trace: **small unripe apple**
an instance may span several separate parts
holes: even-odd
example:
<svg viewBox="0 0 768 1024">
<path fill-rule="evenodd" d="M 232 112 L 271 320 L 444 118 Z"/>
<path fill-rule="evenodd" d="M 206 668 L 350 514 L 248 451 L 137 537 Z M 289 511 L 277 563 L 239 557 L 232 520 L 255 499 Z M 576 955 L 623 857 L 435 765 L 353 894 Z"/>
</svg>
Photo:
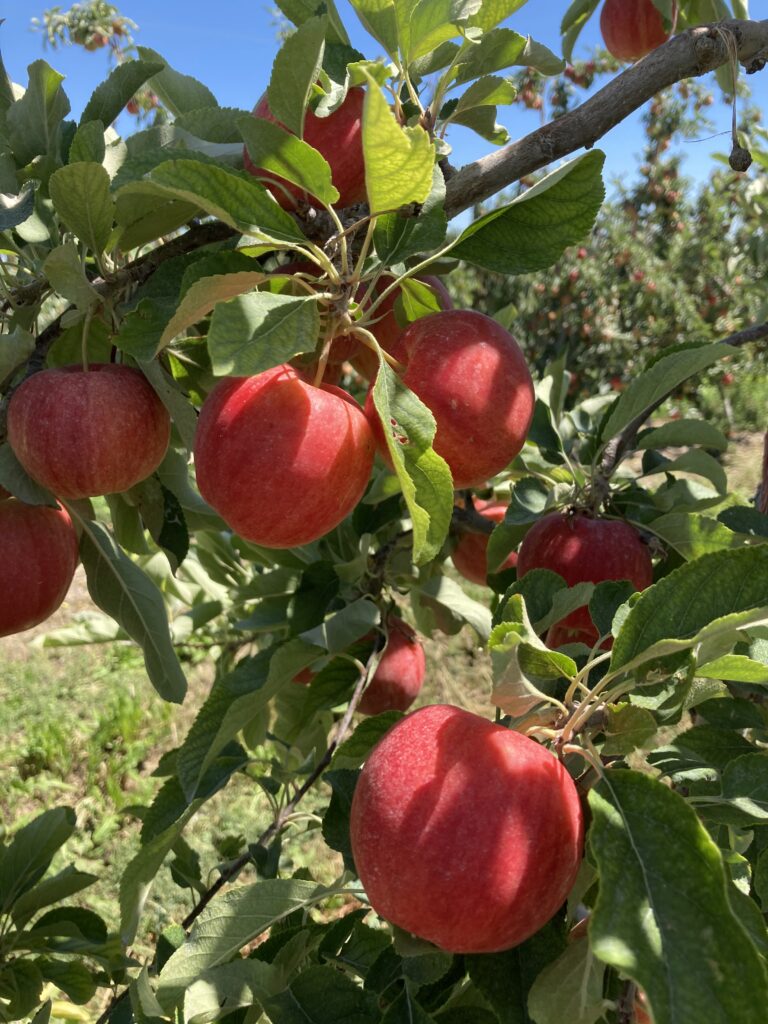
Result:
<svg viewBox="0 0 768 1024">
<path fill-rule="evenodd" d="M 633 526 L 624 521 L 601 518 L 579 511 L 552 512 L 538 520 L 525 535 L 518 550 L 517 574 L 519 579 L 535 568 L 547 569 L 559 574 L 570 588 L 581 582 L 597 583 L 608 580 L 628 580 L 640 591 L 652 584 L 652 562 L 649 549 Z M 598 640 L 598 634 L 590 615 L 588 606 L 583 606 L 556 623 L 560 630 L 556 635 L 560 643 L 571 642 L 560 638 L 567 635 L 566 630 L 579 641 L 591 646 Z"/>
<path fill-rule="evenodd" d="M 0 589 L 0 637 L 30 629 L 51 616 L 62 603 L 71 583 L 78 560 L 78 538 L 68 513 L 64 509 L 29 505 L 9 496 L 0 501 L 0 565 L 2 569 L 2 585 Z"/>
<path fill-rule="evenodd" d="M 651 0 L 605 0 L 600 17 L 600 28 L 606 48 L 618 60 L 637 61 L 665 42 L 671 34 L 665 30 L 662 16 Z M 673 19 L 676 15 L 676 5 L 673 3 Z"/>
<path fill-rule="evenodd" d="M 344 207 L 365 201 L 365 167 L 362 144 L 362 112 L 365 92 L 362 87 L 354 87 L 349 90 L 341 106 L 327 117 L 318 117 L 310 108 L 305 115 L 303 140 L 323 155 L 330 167 L 332 180 L 339 193 L 338 207 Z M 272 189 L 279 204 L 287 209 L 294 209 L 298 200 L 305 200 L 309 205 L 319 209 L 322 205 L 319 200 L 276 175 L 266 172 L 255 165 L 244 146 L 244 167 L 250 174 L 278 182 L 282 187 Z M 266 94 L 264 94 L 253 109 L 253 116 L 281 124 L 270 110 Z"/>
<path fill-rule="evenodd" d="M 426 670 L 426 661 L 423 647 L 414 630 L 401 619 L 391 615 L 388 620 L 388 639 L 375 672 L 358 705 L 358 709 L 362 714 L 373 715 L 392 710 L 405 711 L 413 703 L 422 687 Z"/>
<path fill-rule="evenodd" d="M 347 393 L 332 385 L 312 386 L 290 365 L 281 365 L 251 377 L 226 378 L 216 385 L 205 400 L 199 418 L 194 451 L 197 480 L 200 492 L 232 529 L 247 540 L 266 547 L 287 548 L 302 545 L 322 537 L 341 522 L 360 500 L 370 477 L 375 445 L 370 427 L 362 410 Z"/>
<path fill-rule="evenodd" d="M 583 825 L 580 803 L 574 783 L 562 764 L 544 747 L 523 735 L 454 706 L 430 705 L 408 715 L 387 732 L 368 757 L 357 784 L 351 806 L 350 835 L 355 865 L 372 907 L 382 918 L 452 953 L 486 953 L 512 948 L 540 929 L 559 910 L 573 884 L 581 861 Z"/>
<path fill-rule="evenodd" d="M 488 535 L 463 531 L 451 556 L 454 566 L 461 575 L 472 582 L 486 586 L 488 572 L 487 561 Z M 507 506 L 505 502 L 485 501 L 476 501 L 474 507 L 476 512 L 495 523 L 500 523 L 504 518 Z M 500 572 L 515 566 L 517 562 L 517 553 L 512 551 L 496 571 Z"/>
<path fill-rule="evenodd" d="M 474 311 L 449 310 L 420 318 L 408 326 L 395 345 L 393 355 L 406 365 L 402 380 L 431 409 L 436 421 L 435 451 L 445 459 L 452 471 L 454 488 L 473 487 L 493 477 L 508 465 L 522 448 L 531 422 L 535 400 L 532 381 L 524 356 L 511 334 L 488 316 Z M 383 430 L 370 394 L 366 405 L 383 457 L 389 461 Z"/>
<path fill-rule="evenodd" d="M 37 373 L 25 380 L 13 394 L 8 407 L 8 439 L 19 461 L 30 476 L 58 497 L 76 499 L 125 491 L 152 474 L 165 456 L 170 436 L 170 416 L 141 371 L 121 364 L 93 364 L 86 370 L 78 366 L 54 368 Z"/>
</svg>

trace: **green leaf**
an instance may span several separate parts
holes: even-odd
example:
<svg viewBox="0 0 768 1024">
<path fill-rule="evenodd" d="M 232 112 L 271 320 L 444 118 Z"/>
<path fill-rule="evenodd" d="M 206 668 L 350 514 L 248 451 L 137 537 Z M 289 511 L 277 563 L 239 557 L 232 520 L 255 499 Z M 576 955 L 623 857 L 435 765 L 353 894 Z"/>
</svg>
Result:
<svg viewBox="0 0 768 1024">
<path fill-rule="evenodd" d="M 322 202 L 331 205 L 339 200 L 339 193 L 332 183 L 330 166 L 322 155 L 310 145 L 278 125 L 264 119 L 245 116 L 237 123 L 250 156 L 255 166 L 267 172 L 273 173 L 315 196 Z"/>
<path fill-rule="evenodd" d="M 76 506 L 68 505 L 68 510 L 81 529 L 81 559 L 86 572 L 89 593 L 97 606 L 115 619 L 132 639 L 141 647 L 150 681 L 163 699 L 181 703 L 186 692 L 186 680 L 171 641 L 166 610 L 161 593 L 145 573 L 120 550 L 107 530 L 100 524 L 81 515 Z"/>
<path fill-rule="evenodd" d="M 310 966 L 295 978 L 286 991 L 265 1000 L 263 1004 L 273 1024 L 366 1024 L 378 1019 L 377 1003 L 373 994 L 366 992 L 351 979 L 329 966 Z"/>
<path fill-rule="evenodd" d="M 416 564 L 421 565 L 434 559 L 442 547 L 449 529 L 453 506 L 453 483 L 447 463 L 431 448 L 436 429 L 433 413 L 402 383 L 382 358 L 373 391 L 374 404 L 381 420 L 388 448 L 413 524 L 413 557 Z"/>
<path fill-rule="evenodd" d="M 589 1024 L 602 1020 L 606 1005 L 603 995 L 603 978 L 606 968 L 597 961 L 585 937 L 570 943 L 560 957 L 544 969 L 531 987 L 528 998 L 528 1010 L 531 1017 L 537 1024 Z"/>
<path fill-rule="evenodd" d="M 380 617 L 380 610 L 374 602 L 364 597 L 351 602 L 330 616 L 320 625 L 301 633 L 301 639 L 307 643 L 332 653 L 340 653 L 346 650 L 356 641 L 367 635 L 373 627 L 378 624 Z"/>
<path fill-rule="evenodd" d="M 176 337 L 205 317 L 212 311 L 218 302 L 227 300 L 252 290 L 264 281 L 267 275 L 260 271 L 244 271 L 239 273 L 220 274 L 202 278 L 194 282 L 186 291 L 172 318 L 165 328 L 159 342 L 158 349 L 166 346 Z"/>
<path fill-rule="evenodd" d="M 10 445 L 6 444 L 0 445 L 0 485 L 22 501 L 34 505 L 46 505 L 57 508 L 57 500 L 49 491 L 39 485 L 28 476 L 16 457 Z"/>
<path fill-rule="evenodd" d="M 437 248 L 443 244 L 447 231 L 447 220 L 443 207 L 445 196 L 445 179 L 440 168 L 436 165 L 433 169 L 433 180 L 432 189 L 417 217 L 406 217 L 396 213 L 382 215 L 377 220 L 374 236 L 375 249 L 380 260 L 388 265 L 405 260 L 408 256 L 429 251 Z"/>
<path fill-rule="evenodd" d="M 6 113 L 6 122 L 8 139 L 18 165 L 23 167 L 38 156 L 57 154 L 61 123 L 70 110 L 70 103 L 61 85 L 64 77 L 54 70 L 43 60 L 37 60 L 28 66 L 29 84 L 23 97 L 10 106 Z"/>
<path fill-rule="evenodd" d="M 328 22 L 327 17 L 312 17 L 303 22 L 296 31 L 287 37 L 274 60 L 267 95 L 270 110 L 273 116 L 300 139 L 303 135 L 305 112 L 322 63 Z M 251 154 L 258 167 L 265 166 Z"/>
<path fill-rule="evenodd" d="M 593 817 L 589 843 L 598 868 L 600 884 L 598 899 L 590 921 L 590 942 L 595 955 L 640 985 L 647 995 L 655 1024 L 733 1024 L 760 1024 L 768 997 L 768 979 L 757 951 L 733 913 L 726 892 L 726 876 L 719 850 L 684 800 L 660 782 L 632 771 L 609 771 L 589 796 Z"/>
<path fill-rule="evenodd" d="M 606 756 L 624 756 L 645 745 L 657 731 L 657 723 L 649 710 L 629 704 L 615 706 L 607 706 L 606 711 L 605 739 L 600 753 Z"/>
<path fill-rule="evenodd" d="M 565 68 L 565 61 L 542 44 L 528 37 L 520 62 L 524 66 L 531 67 L 545 76 L 552 76 L 562 73 Z"/>
<path fill-rule="evenodd" d="M 197 205 L 210 215 L 216 217 L 242 233 L 252 235 L 259 240 L 297 242 L 306 241 L 293 219 L 274 202 L 265 189 L 248 174 L 188 159 L 170 160 L 151 171 L 146 181 L 132 183 L 120 189 L 122 194 L 164 193 Z"/>
<path fill-rule="evenodd" d="M 262 881 L 252 885 L 238 887 L 218 895 L 215 901 L 198 918 L 186 942 L 169 958 L 159 977 L 157 998 L 168 1012 L 181 1004 L 185 990 L 205 971 L 227 962 L 243 947 L 269 928 L 295 911 L 309 907 L 325 899 L 332 891 L 312 881 L 292 879 Z"/>
<path fill-rule="evenodd" d="M 81 1005 L 90 1001 L 94 996 L 97 986 L 95 978 L 83 963 L 74 960 L 66 961 L 59 959 L 39 958 L 36 962 L 45 980 L 52 983 L 67 995 L 72 1002 Z"/>
<path fill-rule="evenodd" d="M 724 344 L 703 342 L 686 344 L 667 349 L 658 357 L 638 377 L 634 377 L 616 401 L 602 431 L 601 439 L 604 444 L 618 434 L 637 417 L 660 400 L 682 382 L 727 355 L 732 354 L 732 347 Z"/>
<path fill-rule="evenodd" d="M 699 419 L 681 419 L 666 423 L 659 427 L 642 431 L 638 436 L 635 446 L 639 450 L 652 449 L 659 449 L 670 446 L 679 446 L 696 445 L 724 452 L 728 446 L 728 440 L 719 428 L 708 421 Z"/>
<path fill-rule="evenodd" d="M 413 588 L 410 595 L 413 609 L 419 628 L 428 635 L 436 629 L 451 635 L 458 633 L 465 624 L 470 625 L 476 632 L 481 641 L 487 640 L 491 630 L 491 614 L 486 606 L 468 596 L 459 584 L 450 578 L 441 574 L 435 574 L 425 579 L 423 583 Z"/>
<path fill-rule="evenodd" d="M 743 655 L 731 654 L 720 657 L 696 667 L 696 676 L 732 682 L 740 682 L 756 684 L 768 684 L 768 666 Z"/>
<path fill-rule="evenodd" d="M 34 213 L 35 201 L 35 193 L 38 186 L 38 182 L 31 180 L 24 183 L 18 194 L 0 194 L 0 231 L 6 231 L 15 227 L 27 220 Z"/>
<path fill-rule="evenodd" d="M 333 757 L 331 764 L 332 769 L 337 770 L 358 768 L 362 765 L 375 745 L 392 726 L 403 717 L 401 712 L 390 711 L 377 715 L 364 718 L 358 725 L 352 735 L 338 747 Z"/>
<path fill-rule="evenodd" d="M 207 106 L 185 112 L 174 120 L 174 128 L 181 129 L 200 139 L 219 144 L 234 144 L 241 141 L 241 135 L 237 126 L 242 117 L 248 114 L 248 111 L 238 108 L 223 108 L 216 106 Z"/>
<path fill-rule="evenodd" d="M 55 172 L 50 178 L 49 191 L 57 212 L 66 226 L 78 236 L 93 252 L 100 254 L 106 247 L 114 220 L 114 201 L 111 196 L 109 174 L 101 164 L 90 162 L 71 163 Z"/>
<path fill-rule="evenodd" d="M 419 126 L 404 128 L 400 126 L 372 75 L 365 71 L 368 82 L 364 100 L 362 137 L 366 172 L 366 189 L 371 213 L 389 212 L 413 202 L 422 204 L 431 193 L 435 158 L 434 147 L 427 132 Z"/>
<path fill-rule="evenodd" d="M 496 570 L 505 560 L 511 551 L 515 549 L 531 525 L 539 518 L 547 506 L 550 491 L 541 481 L 534 477 L 524 477 L 517 481 L 512 490 L 510 503 L 506 510 L 504 520 L 496 526 L 490 537 L 487 552 L 487 564 L 490 571 Z"/>
<path fill-rule="evenodd" d="M 395 10 L 393 0 L 349 0 L 365 30 L 383 46 L 389 57 L 395 57 L 398 51 L 398 37 Z"/>
<path fill-rule="evenodd" d="M 79 871 L 69 865 L 53 876 L 40 882 L 15 901 L 11 911 L 14 922 L 19 926 L 23 924 L 42 908 L 61 901 L 91 885 L 98 880 L 98 876 Z"/>
<path fill-rule="evenodd" d="M 477 43 L 463 51 L 461 60 L 456 63 L 455 78 L 456 84 L 462 84 L 485 75 L 520 64 L 525 64 L 524 55 L 528 40 L 523 36 L 507 28 L 495 28 L 483 35 Z"/>
<path fill-rule="evenodd" d="M 264 998 L 279 991 L 284 986 L 284 972 L 274 965 L 253 959 L 246 959 L 224 964 L 203 972 L 188 988 L 184 997 L 184 1024 L 203 1024 L 220 1019 L 238 1009 L 258 1005 Z"/>
<path fill-rule="evenodd" d="M 563 37 L 563 55 L 569 62 L 572 58 L 573 49 L 583 26 L 597 7 L 600 0 L 573 0 L 562 20 L 560 30 Z"/>
<path fill-rule="evenodd" d="M 755 824 L 768 825 L 768 755 L 764 753 L 749 753 L 731 760 L 726 766 L 722 774 L 722 798 L 737 812 L 736 817 L 729 817 L 729 823 L 744 826 Z"/>
<path fill-rule="evenodd" d="M 70 241 L 53 249 L 43 263 L 43 269 L 53 289 L 59 294 L 85 312 L 101 302 L 101 297 L 87 279 L 84 266 L 74 242 Z"/>
<path fill-rule="evenodd" d="M 336 8 L 334 0 L 291 0 L 276 0 L 277 6 L 287 18 L 297 26 L 301 26 L 308 18 L 325 14 L 328 19 L 327 38 L 329 43 L 349 46 L 349 38 Z"/>
<path fill-rule="evenodd" d="M 699 449 L 693 448 L 672 459 L 663 459 L 653 465 L 650 473 L 662 472 L 667 473 L 684 472 L 702 476 L 713 484 L 719 494 L 724 495 L 727 491 L 727 475 L 724 468 L 717 460 L 707 453 Z"/>
<path fill-rule="evenodd" d="M 12 1021 L 28 1016 L 40 1001 L 44 980 L 38 966 L 33 960 L 17 960 L 0 967 L 0 1005 L 4 1020 Z"/>
<path fill-rule="evenodd" d="M 189 452 L 193 451 L 197 419 L 197 411 L 179 385 L 162 366 L 158 360 L 138 357 L 137 361 L 141 370 L 169 412 L 184 445 Z"/>
<path fill-rule="evenodd" d="M 96 120 L 79 125 L 70 146 L 68 157 L 68 163 L 85 162 L 94 162 L 102 165 L 106 155 L 106 147 L 103 122 Z"/>
<path fill-rule="evenodd" d="M 688 562 L 708 553 L 736 548 L 743 548 L 745 544 L 745 536 L 736 533 L 717 520 L 695 512 L 687 513 L 680 512 L 666 514 L 643 526 L 670 545 Z"/>
<path fill-rule="evenodd" d="M 554 264 L 567 247 L 581 240 L 590 231 L 604 197 L 604 189 L 601 174 L 605 154 L 595 150 L 569 162 L 546 176 L 512 202 L 478 219 L 462 232 L 451 251 L 451 255 L 490 270 L 508 274 L 528 273 L 546 268 Z"/>
<path fill-rule="evenodd" d="M 610 665 L 611 672 L 619 670 L 627 671 L 638 663 L 691 647 L 702 636 L 733 636 L 742 623 L 747 624 L 765 617 L 768 592 L 768 547 L 759 546 L 705 555 L 680 567 L 643 592 L 632 607 L 615 640 Z"/>
<path fill-rule="evenodd" d="M 142 60 L 163 65 L 162 69 L 151 76 L 150 84 L 162 102 L 174 116 L 203 107 L 218 105 L 215 96 L 207 87 L 192 77 L 176 71 L 155 51 L 146 47 L 139 46 L 137 49 Z"/>
<path fill-rule="evenodd" d="M 131 60 L 117 65 L 111 72 L 108 78 L 97 87 L 86 105 L 80 120 L 80 125 L 85 125 L 89 122 L 98 121 L 107 126 L 111 125 L 131 98 L 152 76 L 160 71 L 163 66 L 162 61 Z"/>
<path fill-rule="evenodd" d="M 10 333 L 3 335 L 0 341 L 0 379 L 4 379 L 25 363 L 33 351 L 35 342 L 33 336 L 28 332 L 17 326 Z"/>
<path fill-rule="evenodd" d="M 445 42 L 459 35 L 470 16 L 477 13 L 481 6 L 480 0 L 416 0 L 412 2 L 399 0 L 394 4 L 397 23 L 399 47 L 404 59 L 404 64 L 409 64 L 432 51 Z"/>
<path fill-rule="evenodd" d="M 360 772 L 356 769 L 335 769 L 324 773 L 323 780 L 332 787 L 331 801 L 323 817 L 322 835 L 326 845 L 342 854 L 345 868 L 354 874 L 356 870 L 350 842 L 350 817 L 352 800 Z"/>
<path fill-rule="evenodd" d="M 483 0 L 480 9 L 468 19 L 468 25 L 474 28 L 480 28 L 486 33 L 516 12 L 527 3 L 527 0 Z"/>
<path fill-rule="evenodd" d="M 55 854 L 74 832 L 75 824 L 75 813 L 70 807 L 59 807 L 44 812 L 16 832 L 8 845 L 0 850 L 0 912 L 8 913 L 19 898 L 37 884 L 46 872 Z"/>
<path fill-rule="evenodd" d="M 213 372 L 216 376 L 256 374 L 285 362 L 299 353 L 314 351 L 320 331 L 320 321 L 317 300 L 312 296 L 293 297 L 265 292 L 256 292 L 217 304 L 212 317 L 208 337 L 208 344 Z"/>
<path fill-rule="evenodd" d="M 589 610 L 591 619 L 601 636 L 611 633 L 613 621 L 617 611 L 631 596 L 635 591 L 635 587 L 629 580 L 606 580 L 597 584 L 589 601 Z"/>
<path fill-rule="evenodd" d="M 434 1024 L 435 1018 L 428 1014 L 418 1003 L 412 993 L 410 988 L 406 985 L 390 1005 L 381 1019 L 381 1024 Z"/>
</svg>

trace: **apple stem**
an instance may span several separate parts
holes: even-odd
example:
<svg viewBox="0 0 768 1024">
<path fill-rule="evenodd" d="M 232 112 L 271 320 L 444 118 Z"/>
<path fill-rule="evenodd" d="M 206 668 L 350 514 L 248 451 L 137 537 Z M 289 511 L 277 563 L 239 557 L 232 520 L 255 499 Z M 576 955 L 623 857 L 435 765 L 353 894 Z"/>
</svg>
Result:
<svg viewBox="0 0 768 1024">
<path fill-rule="evenodd" d="M 349 332 L 353 333 L 359 336 L 365 345 L 386 361 L 395 372 L 401 374 L 405 371 L 406 367 L 380 346 L 371 332 L 360 326 L 354 325 L 349 328 Z"/>
<path fill-rule="evenodd" d="M 86 373 L 89 369 L 88 354 L 87 350 L 88 342 L 88 338 L 91 320 L 93 315 L 93 311 L 89 309 L 86 313 L 84 320 L 81 347 L 82 363 L 83 369 Z"/>
</svg>

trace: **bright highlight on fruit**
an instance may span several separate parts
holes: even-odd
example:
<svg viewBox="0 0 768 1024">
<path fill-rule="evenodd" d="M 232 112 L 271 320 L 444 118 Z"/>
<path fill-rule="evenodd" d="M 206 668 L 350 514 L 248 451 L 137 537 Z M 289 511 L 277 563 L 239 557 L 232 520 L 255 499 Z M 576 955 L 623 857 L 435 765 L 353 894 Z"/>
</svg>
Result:
<svg viewBox="0 0 768 1024">
<path fill-rule="evenodd" d="M 316 387 L 304 381 L 296 369 L 283 364 L 255 376 L 227 378 L 217 384 L 206 399 L 200 413 L 194 451 L 197 481 L 201 494 L 233 530 L 245 539 L 270 548 L 288 548 L 306 544 L 325 535 L 349 514 L 361 498 L 371 473 L 375 444 L 370 427 L 362 410 L 348 394 L 332 384 Z"/>
<path fill-rule="evenodd" d="M 350 836 L 357 871 L 373 908 L 386 920 L 450 952 L 481 953 L 510 949 L 536 932 L 556 913 L 573 885 L 581 860 L 583 828 L 581 807 L 575 785 L 562 764 L 548 750 L 527 737 L 454 706 L 433 705 L 414 712 L 396 724 L 373 749 L 358 780 L 351 808 Z"/>
</svg>

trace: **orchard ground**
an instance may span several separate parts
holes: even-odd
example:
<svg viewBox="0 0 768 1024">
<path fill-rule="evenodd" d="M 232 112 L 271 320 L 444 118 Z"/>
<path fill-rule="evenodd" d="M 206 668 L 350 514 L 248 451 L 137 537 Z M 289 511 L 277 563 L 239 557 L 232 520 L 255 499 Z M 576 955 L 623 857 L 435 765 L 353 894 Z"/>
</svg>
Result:
<svg viewBox="0 0 768 1024">
<path fill-rule="evenodd" d="M 187 731 L 209 689 L 212 677 L 210 661 L 186 662 L 191 691 L 181 712 L 160 700 L 147 682 L 139 650 L 130 644 L 54 647 L 41 646 L 45 634 L 72 623 L 77 613 L 93 609 L 80 567 L 64 604 L 51 619 L 26 633 L 0 639 L 0 655 L 4 668 L 0 684 L 0 744 L 5 753 L 0 780 L 0 826 L 19 828 L 54 800 L 76 807 L 79 827 L 66 852 L 83 869 L 98 875 L 100 880 L 87 896 L 88 904 L 115 926 L 114 893 L 124 868 L 138 848 L 139 820 L 131 808 L 149 802 L 161 783 L 151 776 L 164 752 L 176 746 Z M 426 641 L 427 678 L 415 707 L 442 701 L 487 714 L 491 680 L 490 666 L 467 629 L 455 637 Z M 211 814 L 197 818 L 186 838 L 199 850 L 215 849 L 222 863 L 242 851 L 245 841 L 270 822 L 270 811 L 259 790 L 245 775 L 236 775 L 226 792 L 211 800 Z M 763 443 L 762 434 L 745 432 L 733 436 L 724 460 L 731 490 L 749 500 L 758 482 Z M 284 843 L 285 867 L 311 865 L 316 877 L 332 879 L 340 858 L 326 847 L 318 833 L 308 832 Z M 193 893 L 171 883 L 169 866 L 165 866 L 145 910 L 155 931 L 177 919 L 193 905 Z M 329 797 L 322 787 L 306 811 L 322 807 Z M 479 598 L 483 589 L 461 581 L 470 594 Z M 203 862 L 203 879 L 217 865 Z"/>
</svg>

